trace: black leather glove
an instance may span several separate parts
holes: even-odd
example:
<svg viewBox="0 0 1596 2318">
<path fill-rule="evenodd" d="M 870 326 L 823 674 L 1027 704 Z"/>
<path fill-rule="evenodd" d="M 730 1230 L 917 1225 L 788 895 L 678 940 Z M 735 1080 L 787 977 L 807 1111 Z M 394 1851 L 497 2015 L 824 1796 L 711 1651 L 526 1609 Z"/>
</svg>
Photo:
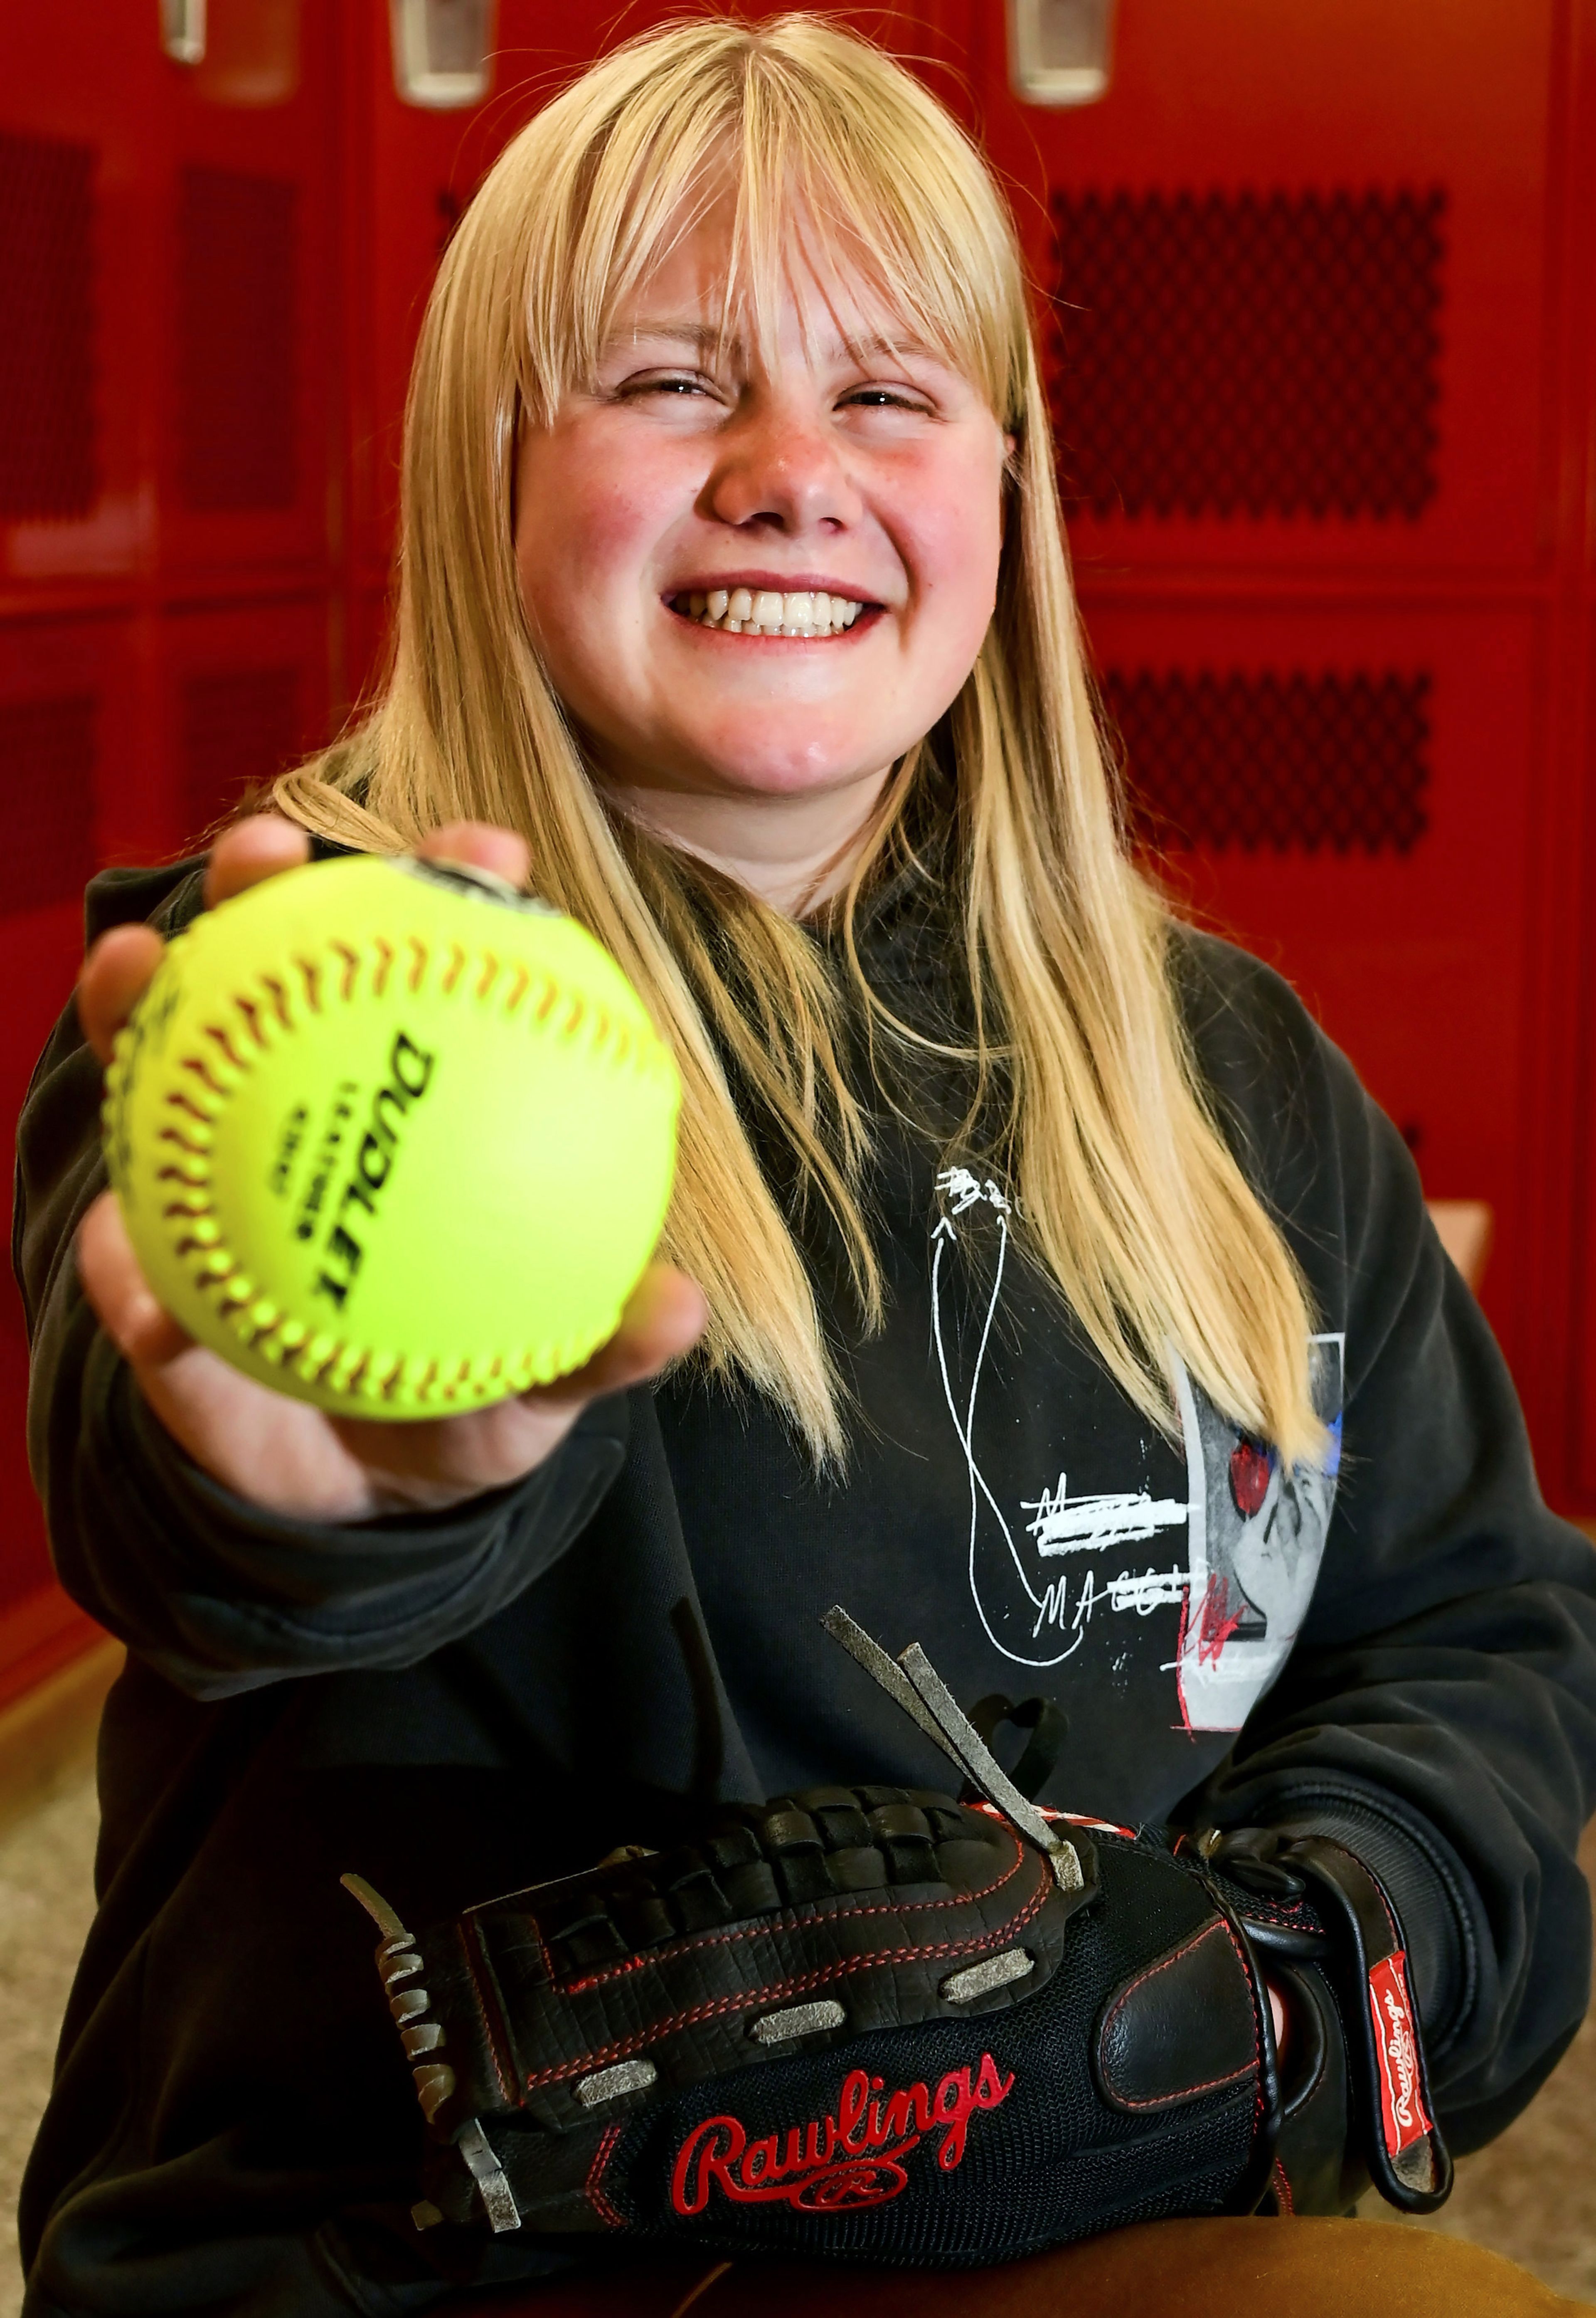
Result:
<svg viewBox="0 0 1596 2318">
<path fill-rule="evenodd" d="M 692 1842 L 502 1897 L 414 1937 L 369 1887 L 346 1878 L 383 1930 L 377 1962 L 428 2123 L 429 2150 L 414 2220 L 442 2274 L 469 2276 L 484 2228 L 533 2248 L 574 2237 L 938 2267 L 991 2263 L 1143 2218 L 1254 2211 L 1271 2185 L 1284 2112 L 1261 1958 L 1323 2007 L 1321 2066 L 1293 2113 L 1322 2115 L 1335 2053 L 1395 2086 L 1396 2142 L 1376 2179 L 1403 2205 L 1439 2202 L 1447 2167 L 1431 2127 L 1416 2032 L 1358 2047 L 1354 1987 L 1403 1998 L 1399 1946 L 1376 1883 L 1349 1855 L 1318 1838 L 1212 1836 L 1204 1845 L 1044 1813 L 1015 1789 L 917 1649 L 894 1663 L 837 1611 L 830 1629 L 953 1756 L 985 1801 L 889 1787 L 829 1788 L 718 1812 Z"/>
</svg>

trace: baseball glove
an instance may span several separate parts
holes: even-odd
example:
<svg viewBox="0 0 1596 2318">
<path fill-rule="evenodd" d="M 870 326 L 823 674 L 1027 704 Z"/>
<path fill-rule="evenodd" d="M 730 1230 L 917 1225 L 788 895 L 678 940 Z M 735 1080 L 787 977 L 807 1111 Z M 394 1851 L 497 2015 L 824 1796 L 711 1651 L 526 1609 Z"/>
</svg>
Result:
<svg viewBox="0 0 1596 2318">
<path fill-rule="evenodd" d="M 991 2263 L 1146 2218 L 1254 2211 L 1269 2190 L 1289 2206 L 1292 2161 L 1278 2161 L 1281 2138 L 1344 2199 L 1349 2124 L 1376 2186 L 1399 2207 L 1427 2211 L 1446 2197 L 1451 2169 L 1433 2117 L 1398 1925 L 1376 1881 L 1350 1854 L 1320 1837 L 1247 1828 L 1194 1841 L 1043 1811 L 1015 1787 L 916 1646 L 894 1662 L 838 1609 L 827 1626 L 949 1755 L 964 1776 L 963 1797 L 883 1785 L 823 1788 L 715 1812 L 695 1840 L 665 1852 L 623 1851 L 587 1873 L 500 1897 L 415 1936 L 365 1882 L 344 1879 L 381 1927 L 377 1965 L 427 2123 L 428 2146 L 415 2226 L 565 2244 L 582 2235 L 646 2244 L 942 2267 Z M 1293 1995 L 1294 2060 L 1282 2086 L 1264 1970 Z"/>
</svg>

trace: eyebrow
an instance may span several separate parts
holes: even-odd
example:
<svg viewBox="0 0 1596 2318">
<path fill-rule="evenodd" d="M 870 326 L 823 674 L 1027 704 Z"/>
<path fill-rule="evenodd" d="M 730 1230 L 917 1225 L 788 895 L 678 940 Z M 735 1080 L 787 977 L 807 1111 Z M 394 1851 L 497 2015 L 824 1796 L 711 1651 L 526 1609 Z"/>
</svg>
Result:
<svg viewBox="0 0 1596 2318">
<path fill-rule="evenodd" d="M 700 354 L 724 346 L 734 358 L 741 358 L 747 350 L 743 340 L 736 335 L 724 334 L 720 325 L 677 317 L 643 318 L 623 335 L 618 332 L 609 340 L 610 346 L 643 340 L 666 340 L 688 345 Z M 835 338 L 820 351 L 829 356 L 850 355 L 856 359 L 871 357 L 915 356 L 948 367 L 948 357 L 944 351 L 913 336 L 869 333 L 856 338 Z"/>
</svg>

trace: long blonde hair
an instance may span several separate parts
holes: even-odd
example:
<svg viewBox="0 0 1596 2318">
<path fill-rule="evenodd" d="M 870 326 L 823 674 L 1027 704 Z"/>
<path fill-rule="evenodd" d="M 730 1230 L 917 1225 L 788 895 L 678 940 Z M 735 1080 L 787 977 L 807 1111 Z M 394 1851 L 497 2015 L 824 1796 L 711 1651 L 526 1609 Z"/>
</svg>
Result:
<svg viewBox="0 0 1596 2318">
<path fill-rule="evenodd" d="M 1100 1356 L 1136 1406 L 1168 1427 L 1172 1352 L 1224 1412 L 1296 1460 L 1323 1444 L 1307 1379 L 1308 1301 L 1295 1263 L 1209 1115 L 1169 982 L 1169 912 L 1125 852 L 1083 665 L 1020 256 L 1008 207 L 971 141 L 919 84 L 878 49 L 809 14 L 755 25 L 720 17 L 679 22 L 615 49 L 547 105 L 507 148 L 469 208 L 442 265 L 416 359 L 406 431 L 397 641 L 386 690 L 351 739 L 276 785 L 277 807 L 320 834 L 371 849 L 402 848 L 449 818 L 480 817 L 526 835 L 534 889 L 586 923 L 623 964 L 677 1054 L 685 1086 L 677 1182 L 664 1251 L 704 1287 L 712 1316 L 700 1358 L 775 1397 L 824 1463 L 843 1451 L 841 1400 L 788 1199 L 768 1183 L 733 1094 L 728 1066 L 773 1123 L 798 1193 L 824 1204 L 846 1252 L 863 1325 L 880 1325 L 883 1288 L 860 1191 L 869 1134 L 845 1065 L 848 990 L 874 1031 L 913 1040 L 866 985 L 853 933 L 859 900 L 907 850 L 908 810 L 928 773 L 926 743 L 897 767 L 866 851 L 835 908 L 840 971 L 801 925 L 607 812 L 528 636 L 513 556 L 513 472 L 519 427 L 548 422 L 567 387 L 591 378 L 614 312 L 670 241 L 730 184 L 737 199 L 730 294 L 759 336 L 777 304 L 795 212 L 818 224 L 838 259 L 981 388 L 1015 444 L 996 615 L 945 728 L 954 802 L 943 855 L 969 984 L 970 1137 L 986 1121 L 982 1156 L 1005 1171 L 1033 1259 L 1052 1274 Z"/>
</svg>

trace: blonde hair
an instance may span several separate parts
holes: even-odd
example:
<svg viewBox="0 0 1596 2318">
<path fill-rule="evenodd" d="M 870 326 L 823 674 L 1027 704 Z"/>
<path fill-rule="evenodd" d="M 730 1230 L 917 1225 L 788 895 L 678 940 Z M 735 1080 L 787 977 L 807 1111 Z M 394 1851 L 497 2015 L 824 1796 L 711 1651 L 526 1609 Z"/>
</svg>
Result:
<svg viewBox="0 0 1596 2318">
<path fill-rule="evenodd" d="M 942 854 L 957 910 L 970 996 L 968 1039 L 919 1042 L 972 1065 L 964 1138 L 1006 1173 L 1032 1258 L 1052 1274 L 1107 1369 L 1155 1424 L 1171 1425 L 1171 1352 L 1225 1414 L 1296 1461 L 1322 1447 L 1307 1377 L 1308 1302 L 1296 1266 L 1207 1110 L 1168 978 L 1169 912 L 1125 852 L 1083 665 L 1020 256 L 1008 207 L 971 141 L 919 84 L 877 49 L 816 17 L 798 13 L 755 26 L 721 18 L 680 22 L 618 48 L 554 99 L 507 147 L 468 210 L 444 261 L 420 338 L 406 426 L 397 642 L 385 693 L 349 741 L 276 784 L 276 806 L 312 830 L 366 849 L 400 849 L 445 820 L 469 815 L 517 828 L 530 841 L 533 888 L 587 924 L 623 963 L 676 1052 L 685 1084 L 677 1183 L 663 1251 L 703 1284 L 712 1316 L 699 1358 L 773 1397 L 825 1462 L 844 1448 L 840 1397 L 791 1207 L 767 1181 L 733 1094 L 728 1066 L 774 1122 L 794 1187 L 830 1213 L 866 1328 L 881 1323 L 883 1288 L 859 1188 L 869 1133 L 844 1064 L 848 987 L 872 1029 L 910 1047 L 918 1037 L 869 990 L 853 936 L 857 903 L 894 862 L 916 874 L 908 810 L 931 770 L 922 742 L 894 770 L 867 849 L 834 910 L 844 964 L 839 975 L 801 925 L 607 812 L 528 637 L 513 553 L 513 472 L 519 427 L 547 422 L 569 385 L 590 379 L 615 310 L 668 246 L 731 184 L 737 198 L 730 297 L 760 336 L 778 301 L 797 216 L 905 322 L 981 388 L 1015 444 L 996 615 L 944 729 L 954 802 Z"/>
</svg>

